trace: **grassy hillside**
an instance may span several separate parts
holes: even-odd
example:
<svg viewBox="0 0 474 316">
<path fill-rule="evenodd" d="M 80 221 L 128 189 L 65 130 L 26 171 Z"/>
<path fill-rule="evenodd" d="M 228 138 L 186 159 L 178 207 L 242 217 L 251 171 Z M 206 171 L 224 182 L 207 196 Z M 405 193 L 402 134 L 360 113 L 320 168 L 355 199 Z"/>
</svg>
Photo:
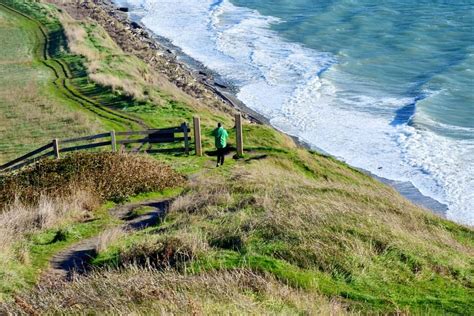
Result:
<svg viewBox="0 0 474 316">
<path fill-rule="evenodd" d="M 296 289 L 302 289 L 313 295 L 323 295 L 354 311 L 373 312 L 452 313 L 467 314 L 474 308 L 471 296 L 473 269 L 472 255 L 473 239 L 472 231 L 440 219 L 410 204 L 390 189 L 359 173 L 342 166 L 335 161 L 302 151 L 288 153 L 269 154 L 266 158 L 240 163 L 227 172 L 215 172 L 197 178 L 173 204 L 165 222 L 159 227 L 120 238 L 98 254 L 94 264 L 101 266 L 126 267 L 131 264 L 145 267 L 149 264 L 158 269 L 172 268 L 192 277 L 218 271 L 249 270 L 269 276 Z M 306 310 L 304 306 L 297 306 L 295 310 L 301 312 Z M 148 263 L 144 258 L 152 258 Z"/>
<path fill-rule="evenodd" d="M 0 141 L 0 163 L 5 162 L 34 149 L 56 137 L 69 137 L 90 134 L 99 131 L 115 129 L 116 130 L 142 129 L 148 125 L 134 114 L 120 111 L 124 107 L 143 104 L 131 94 L 113 85 L 104 84 L 99 74 L 97 82 L 90 80 L 85 56 L 74 53 L 74 49 L 68 50 L 67 37 L 59 21 L 60 13 L 53 7 L 39 4 L 34 2 L 5 0 L 0 3 L 0 37 L 3 41 L 0 63 L 0 130 L 2 134 Z M 90 40 L 97 42 L 103 42 L 99 34 L 92 33 L 96 36 Z M 69 36 L 79 39 L 82 29 L 76 33 L 70 33 Z"/>
<path fill-rule="evenodd" d="M 0 40 L 2 44 L 0 58 L 0 164 L 21 154 L 33 149 L 59 135 L 70 136 L 93 133 L 103 128 L 99 121 L 93 116 L 84 114 L 73 107 L 70 100 L 61 96 L 52 85 L 54 74 L 42 61 L 42 35 L 36 23 L 23 17 L 0 5 Z"/>
<path fill-rule="evenodd" d="M 11 295 L 13 291 L 27 288 L 35 284 L 44 269 L 48 267 L 48 260 L 57 252 L 74 243 L 96 235 L 105 229 L 118 226 L 122 222 L 111 216 L 107 211 L 128 196 L 156 190 L 156 193 L 142 195 L 143 199 L 177 194 L 180 190 L 167 190 L 183 183 L 183 177 L 164 164 L 159 163 L 153 158 L 143 155 L 120 155 L 113 153 L 77 153 L 60 160 L 45 160 L 16 174 L 0 177 L 0 301 Z"/>
<path fill-rule="evenodd" d="M 21 242 L 11 244 L 10 259 L 0 274 L 8 283 L 0 283 L 6 301 L 0 309 L 7 312 L 68 313 L 182 313 L 205 314 L 215 313 L 340 314 L 352 313 L 457 314 L 469 315 L 473 313 L 474 231 L 438 217 L 410 203 L 389 187 L 334 159 L 297 147 L 290 138 L 266 126 L 247 123 L 244 129 L 246 154 L 244 159 L 235 160 L 228 158 L 225 167 L 215 168 L 213 158 L 176 155 L 155 155 L 155 159 L 165 162 L 189 179 L 178 189 L 133 197 L 133 185 L 124 179 L 122 201 L 162 195 L 174 198 L 164 222 L 141 231 L 117 233 L 109 228 L 118 225 L 104 210 L 110 203 L 100 207 L 92 203 L 89 213 L 96 221 L 83 220 L 70 200 L 61 210 L 67 223 L 55 222 L 27 233 Z M 77 21 L 47 5 L 18 0 L 6 2 L 42 21 L 50 30 L 65 25 L 69 50 L 61 52 L 64 60 L 76 60 L 83 72 L 68 81 L 92 102 L 87 106 L 76 104 L 77 113 L 88 117 L 98 109 L 92 104 L 113 100 L 99 120 L 107 127 L 128 128 L 123 116 L 153 127 L 178 123 L 197 114 L 202 116 L 205 152 L 212 151 L 211 131 L 218 120 L 231 130 L 232 122 L 229 113 L 196 101 L 180 92 L 154 70 L 134 56 L 123 52 L 98 23 L 89 20 Z M 71 243 L 100 233 L 102 241 L 93 260 L 96 270 L 73 280 L 31 288 L 54 253 Z M 74 159 L 51 163 L 57 167 L 32 169 L 8 180 L 18 183 L 21 193 L 52 195 L 72 171 L 79 174 L 76 178 L 80 185 L 84 178 Z M 66 240 L 54 236 L 65 227 L 73 231 Z M 68 96 L 59 85 L 43 92 Z M 98 162 L 91 164 L 100 170 L 109 163 Z M 70 191 L 59 196 L 78 199 Z M 8 19 L 16 14 L 3 10 Z M 25 214 L 36 213 L 34 207 L 26 210 Z M 57 179 L 47 183 L 33 179 Z M 141 191 L 156 191 L 152 186 Z"/>
</svg>

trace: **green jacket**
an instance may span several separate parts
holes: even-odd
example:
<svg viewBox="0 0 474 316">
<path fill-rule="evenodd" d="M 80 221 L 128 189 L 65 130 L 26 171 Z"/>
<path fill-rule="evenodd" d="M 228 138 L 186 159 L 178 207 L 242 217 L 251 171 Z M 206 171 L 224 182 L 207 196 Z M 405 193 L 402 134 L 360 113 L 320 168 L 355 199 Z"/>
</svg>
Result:
<svg viewBox="0 0 474 316">
<path fill-rule="evenodd" d="M 215 137 L 215 144 L 216 148 L 220 149 L 222 148 L 226 148 L 227 144 L 228 134 L 226 130 L 222 127 L 218 127 L 220 128 L 216 128 L 213 132 L 213 136 Z"/>
</svg>

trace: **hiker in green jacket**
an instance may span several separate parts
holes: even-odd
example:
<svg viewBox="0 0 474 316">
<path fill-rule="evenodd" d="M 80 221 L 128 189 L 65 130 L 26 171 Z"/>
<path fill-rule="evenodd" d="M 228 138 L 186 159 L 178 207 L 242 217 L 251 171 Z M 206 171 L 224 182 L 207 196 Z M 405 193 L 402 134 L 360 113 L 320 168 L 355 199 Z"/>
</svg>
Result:
<svg viewBox="0 0 474 316">
<path fill-rule="evenodd" d="M 213 131 L 213 135 L 215 138 L 215 144 L 217 151 L 217 167 L 224 164 L 224 159 L 226 151 L 228 135 L 227 131 L 223 128 L 221 123 L 218 123 L 218 127 Z"/>
</svg>

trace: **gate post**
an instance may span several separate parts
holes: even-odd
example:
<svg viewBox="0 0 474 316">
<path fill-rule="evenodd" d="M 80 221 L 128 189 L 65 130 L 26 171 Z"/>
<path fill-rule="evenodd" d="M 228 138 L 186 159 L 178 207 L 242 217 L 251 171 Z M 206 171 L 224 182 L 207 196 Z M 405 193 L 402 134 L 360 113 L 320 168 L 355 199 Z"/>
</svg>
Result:
<svg viewBox="0 0 474 316">
<path fill-rule="evenodd" d="M 112 152 L 116 153 L 115 152 L 117 151 L 116 144 L 116 137 L 115 132 L 113 129 L 110 133 L 111 141 Z"/>
<path fill-rule="evenodd" d="M 52 143 L 53 143 L 53 147 L 54 153 L 56 159 L 60 159 L 60 156 L 59 143 L 58 139 L 54 139 Z"/>
<path fill-rule="evenodd" d="M 183 122 L 181 126 L 183 130 L 184 135 L 185 149 L 185 154 L 188 155 L 189 153 L 189 140 L 188 131 L 188 127 L 186 122 Z"/>
<path fill-rule="evenodd" d="M 193 117 L 194 138 L 195 146 L 195 150 L 196 156 L 202 156 L 202 148 L 201 133 L 200 118 L 196 116 L 197 117 Z"/>
<path fill-rule="evenodd" d="M 236 137 L 237 157 L 243 157 L 243 139 L 242 122 L 242 118 L 241 114 L 235 114 Z"/>
</svg>

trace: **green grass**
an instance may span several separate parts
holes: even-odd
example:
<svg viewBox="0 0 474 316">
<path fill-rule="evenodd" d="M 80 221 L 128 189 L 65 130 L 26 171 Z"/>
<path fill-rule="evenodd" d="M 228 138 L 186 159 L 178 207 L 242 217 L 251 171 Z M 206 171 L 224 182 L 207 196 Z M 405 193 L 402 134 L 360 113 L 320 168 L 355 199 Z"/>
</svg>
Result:
<svg viewBox="0 0 474 316">
<path fill-rule="evenodd" d="M 0 266 L 0 301 L 8 299 L 12 294 L 27 290 L 37 284 L 39 276 L 48 266 L 49 261 L 53 255 L 66 248 L 82 240 L 96 236 L 101 232 L 107 229 L 121 225 L 123 222 L 112 216 L 109 211 L 120 204 L 111 201 L 107 201 L 90 215 L 91 218 L 84 222 L 74 222 L 26 235 L 25 239 L 15 245 L 16 253 L 21 254 L 21 259 L 17 260 L 5 260 Z M 128 202 L 135 203 L 145 201 L 172 198 L 178 195 L 183 190 L 180 188 L 168 188 L 162 191 L 148 192 L 129 197 Z M 136 215 L 147 214 L 147 209 L 138 209 Z"/>
<path fill-rule="evenodd" d="M 108 271 L 53 288 L 65 300 L 78 294 L 73 289 L 90 288 L 88 295 L 100 297 L 100 284 L 105 283 L 115 288 L 108 301 L 98 301 L 87 310 L 109 311 L 119 305 L 112 303 L 130 290 L 128 282 L 120 282 L 120 276 L 127 280 L 138 264 L 153 276 L 170 275 L 185 284 L 196 278 L 243 271 L 269 279 L 268 284 L 277 289 L 263 301 L 273 296 L 278 304 L 268 309 L 245 309 L 253 313 L 285 310 L 305 311 L 301 302 L 291 303 L 277 301 L 277 293 L 296 291 L 300 297 L 319 295 L 342 306 L 342 311 L 366 314 L 473 314 L 474 230 L 437 217 L 408 202 L 392 189 L 337 160 L 296 147 L 290 138 L 267 126 L 256 124 L 244 124 L 245 158 L 239 160 L 227 159 L 225 167 L 215 168 L 212 156 L 199 157 L 177 154 L 161 154 L 153 156 L 189 177 L 189 185 L 161 193 L 145 193 L 128 201 L 178 196 L 164 222 L 139 232 L 126 233 L 100 252 L 93 262 L 97 267 L 120 268 L 114 271 L 111 284 Z M 204 152 L 209 155 L 213 149 L 212 131 L 219 120 L 231 133 L 230 145 L 234 144 L 232 116 L 202 104 L 189 102 L 158 85 L 143 80 L 143 73 L 152 78 L 157 75 L 135 56 L 124 54 L 110 39 L 102 28 L 94 23 L 70 22 L 86 32 L 78 47 L 86 53 L 81 57 L 70 55 L 60 57 L 74 75 L 70 81 L 71 86 L 94 103 L 102 103 L 130 118 L 138 118 L 147 125 L 155 127 L 177 125 L 197 115 L 201 116 Z M 145 297 L 148 305 L 161 300 L 144 292 L 148 281 L 136 277 L 133 297 Z M 101 76 L 118 85 L 114 88 L 92 82 L 85 73 L 92 65 Z M 50 256 L 56 246 L 36 245 L 39 266 Z M 226 299 L 217 294 L 213 299 L 203 298 L 199 303 L 210 310 Z M 180 297 L 190 298 L 201 292 L 192 287 L 179 288 Z M 42 295 L 52 297 L 47 290 L 39 290 L 30 295 L 33 303 L 42 302 Z M 102 119 L 108 127 L 125 128 L 111 118 L 108 111 Z M 140 311 L 149 311 L 141 300 L 132 298 L 129 305 Z M 63 311 L 62 306 L 42 304 L 44 311 Z M 53 230 L 38 238 L 46 242 L 58 234 Z M 68 307 L 68 313 L 85 311 L 80 307 Z M 244 300 L 250 295 L 247 288 L 240 299 Z M 139 208 L 134 215 L 139 215 L 148 210 Z M 259 298 L 255 290 L 250 296 Z"/>
<path fill-rule="evenodd" d="M 60 135 L 65 137 L 88 134 L 101 130 L 102 126 L 95 117 L 77 111 L 70 100 L 62 97 L 58 92 L 51 88 L 54 77 L 50 69 L 43 64 L 40 59 L 42 40 L 37 24 L 19 15 L 12 12 L 0 5 L 0 39 L 3 43 L 0 50 L 0 136 L 0 163 L 1 163 L 34 149 Z"/>
<path fill-rule="evenodd" d="M 167 188 L 161 191 L 146 192 L 132 196 L 127 199 L 127 202 L 133 203 L 150 200 L 166 199 L 170 199 L 179 195 L 183 190 L 184 189 L 180 187 L 176 187 L 174 188 Z"/>
<path fill-rule="evenodd" d="M 75 55 L 67 51 L 67 39 L 59 22 L 56 9 L 42 4 L 16 0 L 8 0 L 6 4 L 29 15 L 35 22 L 10 10 L 4 15 L 15 18 L 21 36 L 14 36 L 9 50 L 22 46 L 25 53 L 31 45 L 36 47 L 35 51 L 29 51 L 31 59 L 35 66 L 25 65 L 25 71 L 35 71 L 37 77 L 42 77 L 42 84 L 36 89 L 50 101 L 42 112 L 35 96 L 27 95 L 34 100 L 27 100 L 17 112 L 8 115 L 9 111 L 16 108 L 6 103 L 3 112 L 14 119 L 5 124 L 5 144 L 0 145 L 12 149 L 3 152 L 5 162 L 57 137 L 68 137 L 112 130 L 142 129 L 146 126 L 156 128 L 180 125 L 183 122 L 192 122 L 192 117 L 196 115 L 201 116 L 203 135 L 203 146 L 208 148 L 214 146 L 211 134 L 217 121 L 222 122 L 229 130 L 233 123 L 231 117 L 227 114 L 217 112 L 204 105 L 190 105 L 181 100 L 165 88 L 144 81 L 143 75 L 150 77 L 149 81 L 154 82 L 157 75 L 135 56 L 124 54 L 110 38 L 101 27 L 95 24 L 76 23 L 78 28 L 86 31 L 84 39 L 76 44 L 86 56 Z M 269 127 L 258 125 L 246 126 L 246 146 L 250 149 L 268 148 L 286 138 L 279 133 L 273 133 Z M 96 73 L 118 81 L 118 88 L 109 87 L 107 81 L 102 84 L 90 80 L 88 67 L 98 61 Z M 38 23 L 42 23 L 44 31 L 48 33 L 51 43 L 48 50 L 50 58 L 45 61 L 42 52 L 45 39 L 38 28 Z M 134 83 L 130 89 L 139 91 L 140 97 L 133 97 L 122 88 L 120 80 Z M 35 125 L 27 116 L 37 112 L 34 119 L 49 125 Z M 18 70 L 18 78 L 29 78 L 33 76 Z M 203 166 L 203 161 L 197 161 L 197 167 L 185 171 L 192 172 Z M 3 78 L 11 78 L 11 71 L 7 72 Z M 231 132 L 230 144 L 236 143 Z M 6 37 L 10 29 L 5 29 L 4 33 Z M 24 130 L 26 135 L 16 132 Z M 153 146 L 159 148 L 174 146 Z M 26 35 L 30 41 L 23 40 Z M 183 147 L 180 143 L 174 147 Z M 32 136 L 29 142 L 27 135 Z M 3 11 L 9 10 L 3 6 Z M 11 82 L 17 86 L 17 82 Z"/>
<path fill-rule="evenodd" d="M 5 162 L 38 147 L 54 138 L 64 138 L 95 133 L 113 129 L 118 130 L 143 129 L 147 124 L 131 113 L 119 110 L 130 105 L 139 105 L 143 103 L 112 89 L 89 80 L 84 57 L 72 54 L 68 51 L 66 38 L 61 25 L 56 17 L 57 13 L 55 8 L 38 2 L 22 1 L 4 1 L 0 8 L 0 39 L 4 38 L 0 58 L 0 104 L 2 140 L 0 142 L 0 163 Z M 46 57 L 44 47 L 48 39 L 49 43 Z M 26 85 L 27 89 L 20 89 Z"/>
<path fill-rule="evenodd" d="M 418 314 L 469 314 L 473 309 L 472 294 L 474 263 L 471 257 L 474 235 L 471 229 L 464 228 L 430 214 L 410 204 L 394 192 L 369 177 L 330 158 L 297 150 L 285 154 L 268 153 L 265 159 L 237 162 L 228 169 L 215 169 L 203 176 L 181 195 L 162 225 L 123 237 L 99 254 L 94 263 L 98 266 L 121 266 L 148 256 L 156 268 L 164 268 L 171 264 L 173 268 L 187 275 L 201 275 L 215 271 L 229 271 L 243 269 L 271 275 L 284 284 L 313 293 L 319 293 L 349 306 L 351 310 L 366 313 L 389 313 L 397 311 Z M 175 259 L 163 259 L 163 253 L 179 253 Z"/>
<path fill-rule="evenodd" d="M 311 290 L 316 290 L 329 296 L 340 297 L 357 306 L 358 301 L 361 309 L 367 311 L 367 306 L 373 312 L 387 312 L 396 308 L 404 309 L 408 306 L 411 313 L 443 313 L 467 314 L 472 308 L 470 298 L 463 287 L 455 286 L 438 276 L 433 277 L 428 280 L 414 282 L 408 287 L 402 284 L 395 286 L 384 282 L 376 278 L 363 282 L 354 281 L 349 283 L 330 276 L 323 272 L 299 268 L 284 261 L 269 256 L 255 255 L 241 255 L 235 252 L 222 251 L 209 258 L 197 262 L 187 271 L 200 272 L 204 270 L 247 268 L 265 273 L 270 273 L 278 279 L 295 287 Z"/>
</svg>

